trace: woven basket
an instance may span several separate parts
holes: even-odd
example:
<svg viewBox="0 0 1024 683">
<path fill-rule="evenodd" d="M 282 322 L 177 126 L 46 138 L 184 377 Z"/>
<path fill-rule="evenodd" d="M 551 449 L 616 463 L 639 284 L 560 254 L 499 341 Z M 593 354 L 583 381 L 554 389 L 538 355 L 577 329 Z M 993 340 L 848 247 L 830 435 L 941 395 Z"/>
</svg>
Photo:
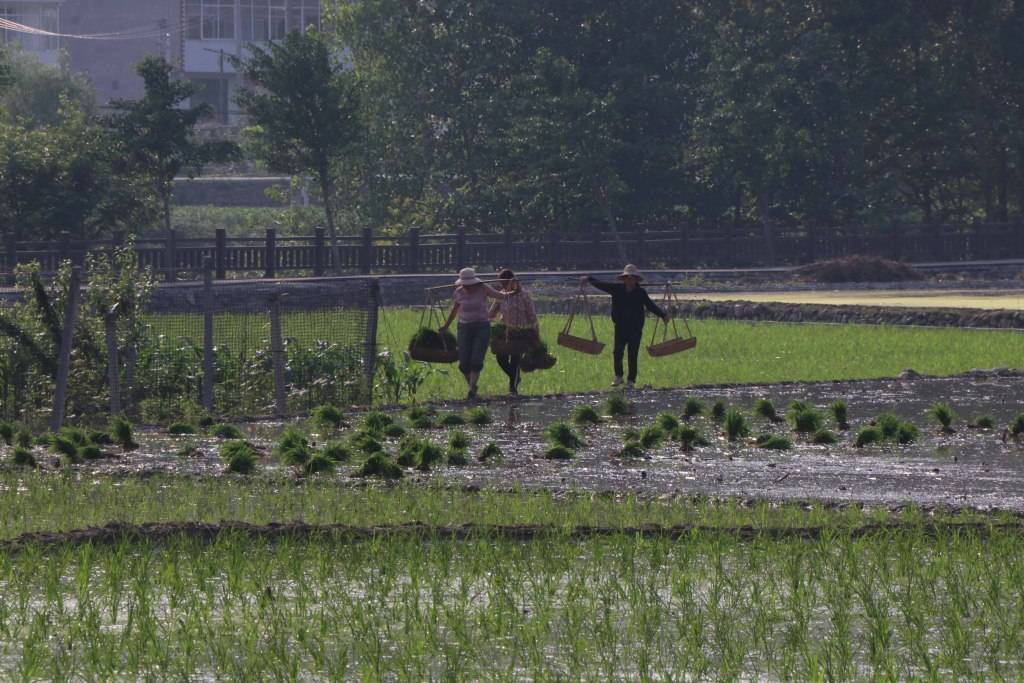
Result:
<svg viewBox="0 0 1024 683">
<path fill-rule="evenodd" d="M 521 329 L 523 330 L 508 331 L 496 334 L 492 332 L 490 339 L 490 348 L 495 355 L 502 356 L 511 356 L 527 354 L 541 342 L 535 329 Z"/>
<path fill-rule="evenodd" d="M 520 365 L 520 371 L 527 373 L 539 370 L 544 370 L 552 368 L 557 362 L 557 358 L 548 353 L 539 357 L 530 353 L 524 357 Z"/>
<path fill-rule="evenodd" d="M 445 348 L 443 349 L 419 347 L 411 344 L 408 349 L 411 359 L 432 363 L 453 363 L 458 361 L 458 348 Z"/>
<path fill-rule="evenodd" d="M 587 354 L 596 355 L 600 354 L 603 350 L 605 344 L 594 339 L 590 339 L 574 336 L 566 332 L 561 332 L 558 336 L 557 341 L 558 345 Z"/>
<path fill-rule="evenodd" d="M 696 337 L 689 337 L 687 338 L 677 338 L 650 345 L 647 349 L 650 356 L 655 357 L 665 356 L 691 349 L 696 347 L 697 343 Z"/>
</svg>

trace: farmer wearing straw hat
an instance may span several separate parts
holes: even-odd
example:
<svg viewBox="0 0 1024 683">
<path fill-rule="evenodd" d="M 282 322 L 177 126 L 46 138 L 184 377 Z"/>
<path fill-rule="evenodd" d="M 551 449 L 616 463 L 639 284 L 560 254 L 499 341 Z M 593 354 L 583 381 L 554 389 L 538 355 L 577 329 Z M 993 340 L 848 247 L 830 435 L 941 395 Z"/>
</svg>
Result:
<svg viewBox="0 0 1024 683">
<path fill-rule="evenodd" d="M 497 274 L 503 290 L 516 295 L 504 301 L 496 301 L 490 308 L 490 319 L 495 319 L 500 315 L 503 323 L 511 333 L 529 339 L 531 346 L 536 346 L 540 344 L 539 323 L 532 299 L 520 283 L 511 269 L 501 268 Z M 523 354 L 503 355 L 496 354 L 496 360 L 509 379 L 509 393 L 513 396 L 518 395 L 518 388 L 521 378 L 520 367 Z"/>
<path fill-rule="evenodd" d="M 667 323 L 670 319 L 667 313 L 653 302 L 644 288 L 640 286 L 643 276 L 635 265 L 627 264 L 621 274 L 617 276 L 618 283 L 602 282 L 590 276 L 584 276 L 581 281 L 611 295 L 612 302 L 611 315 L 614 326 L 614 346 L 613 351 L 614 373 L 613 386 L 620 386 L 623 381 L 623 354 L 628 347 L 628 375 L 626 379 L 626 389 L 632 389 L 636 382 L 639 352 L 641 344 L 645 319 L 645 310 L 649 310 Z"/>
<path fill-rule="evenodd" d="M 511 293 L 493 289 L 478 278 L 473 268 L 462 268 L 455 283 L 454 304 L 441 330 L 446 331 L 457 315 L 459 322 L 457 333 L 457 339 L 459 358 L 459 368 L 466 379 L 469 388 L 467 399 L 476 399 L 478 379 L 483 367 L 489 343 L 490 327 L 487 298 L 500 299 L 507 298 Z"/>
</svg>

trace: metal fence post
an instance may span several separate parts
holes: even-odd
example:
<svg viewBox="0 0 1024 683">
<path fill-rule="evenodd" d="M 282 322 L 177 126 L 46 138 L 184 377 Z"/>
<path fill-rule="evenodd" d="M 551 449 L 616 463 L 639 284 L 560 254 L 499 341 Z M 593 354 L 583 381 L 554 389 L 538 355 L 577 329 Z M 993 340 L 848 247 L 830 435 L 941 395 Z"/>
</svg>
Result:
<svg viewBox="0 0 1024 683">
<path fill-rule="evenodd" d="M 60 430 L 63 420 L 67 395 L 67 387 L 70 364 L 70 358 L 79 303 L 81 278 L 81 269 L 78 265 L 72 268 L 69 286 L 69 291 L 63 323 L 62 333 L 51 418 L 51 431 L 56 432 Z"/>
<path fill-rule="evenodd" d="M 362 238 L 360 258 L 360 269 L 363 274 L 370 274 L 373 260 L 373 237 L 371 228 L 363 228 L 362 233 Z"/>
<path fill-rule="evenodd" d="M 204 263 L 204 286 L 202 303 L 203 317 L 203 355 L 202 404 L 205 410 L 212 413 L 214 406 L 214 327 L 213 312 L 214 304 L 213 281 L 213 265 L 211 259 L 207 258 Z"/>
<path fill-rule="evenodd" d="M 367 320 L 366 337 L 364 351 L 364 374 L 367 390 L 367 403 L 372 403 L 373 397 L 374 380 L 377 350 L 377 336 L 378 318 L 381 296 L 380 281 L 376 278 L 368 280 L 367 313 Z"/>
<path fill-rule="evenodd" d="M 324 275 L 325 265 L 325 255 L 326 245 L 324 228 L 314 228 L 313 253 L 313 272 L 314 276 L 319 277 Z"/>
<path fill-rule="evenodd" d="M 265 267 L 264 278 L 274 278 L 276 271 L 276 229 L 267 227 L 265 241 L 265 255 L 264 253 Z"/>
<path fill-rule="evenodd" d="M 112 310 L 107 310 L 104 315 L 108 366 L 108 379 L 110 395 L 110 408 L 111 414 L 118 414 L 122 411 L 120 385 L 120 368 L 116 322 L 116 312 Z"/>
<path fill-rule="evenodd" d="M 410 229 L 408 233 L 409 245 L 409 259 L 407 268 L 407 272 L 414 273 L 419 272 L 420 266 L 420 229 L 416 227 Z"/>
<path fill-rule="evenodd" d="M 275 412 L 277 417 L 285 417 L 286 411 L 285 362 L 281 318 L 281 309 L 280 296 L 276 294 L 271 296 L 269 313 L 270 321 L 271 348 L 274 390 Z"/>
<path fill-rule="evenodd" d="M 176 279 L 176 267 L 177 263 L 176 252 L 176 229 L 170 228 L 167 233 L 165 248 L 165 280 L 168 282 L 174 282 Z"/>
<path fill-rule="evenodd" d="M 217 228 L 215 235 L 214 265 L 216 273 L 216 279 L 221 280 L 226 279 L 226 230 L 222 228 Z"/>
</svg>

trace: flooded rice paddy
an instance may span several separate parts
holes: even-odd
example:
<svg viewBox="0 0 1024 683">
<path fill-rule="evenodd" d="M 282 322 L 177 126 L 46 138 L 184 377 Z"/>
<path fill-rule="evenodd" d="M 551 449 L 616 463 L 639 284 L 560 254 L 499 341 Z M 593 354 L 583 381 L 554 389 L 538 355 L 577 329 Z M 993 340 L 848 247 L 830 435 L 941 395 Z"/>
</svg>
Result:
<svg viewBox="0 0 1024 683">
<path fill-rule="evenodd" d="M 406 470 L 407 479 L 469 487 L 514 487 L 632 493 L 647 497 L 677 494 L 793 500 L 811 499 L 893 505 L 905 503 L 1024 511 L 1024 445 L 1003 437 L 1004 426 L 1024 408 L 1024 377 L 979 375 L 948 378 L 926 378 L 638 391 L 630 396 L 636 411 L 628 417 L 603 418 L 600 425 L 576 428 L 585 442 L 572 461 L 545 461 L 545 427 L 557 420 L 568 420 L 574 407 L 585 403 L 600 409 L 601 395 L 572 395 L 492 401 L 488 406 L 495 421 L 489 425 L 460 427 L 471 439 L 469 466 L 438 468 L 428 473 Z M 707 416 L 692 421 L 712 443 L 685 454 L 673 441 L 647 451 L 644 458 L 618 458 L 623 429 L 645 427 L 662 410 L 679 415 L 686 397 L 697 396 L 707 404 L 720 400 L 747 413 L 752 433 L 787 433 L 795 441 L 792 451 L 773 451 L 756 448 L 751 438 L 731 445 Z M 222 441 L 211 437 L 180 437 L 145 431 L 138 434 L 141 449 L 115 459 L 82 466 L 101 472 L 124 474 L 176 473 L 214 476 L 224 471 L 217 453 Z M 848 402 L 851 429 L 839 433 L 840 444 L 816 446 L 788 431 L 788 427 L 751 416 L 751 405 L 759 398 L 771 398 L 780 414 L 791 400 L 805 401 L 823 409 L 838 398 Z M 857 429 L 882 412 L 892 412 L 920 428 L 920 440 L 908 446 L 880 445 L 855 448 L 852 440 Z M 279 422 L 259 422 L 241 426 L 247 437 L 268 453 L 258 464 L 262 472 L 290 472 L 268 454 L 283 425 Z M 958 413 L 955 434 L 942 434 L 928 416 L 929 407 L 939 401 L 948 402 Z M 490 441 L 499 445 L 504 455 L 498 462 L 478 463 L 474 456 Z M 966 425 L 980 414 L 994 417 L 996 428 L 973 429 Z M 341 485 L 350 481 L 356 466 L 347 464 L 331 474 Z M 442 445 L 447 444 L 448 429 L 418 431 Z M 183 458 L 175 454 L 188 441 L 199 447 L 198 457 Z M 438 406 L 439 410 L 461 411 L 462 405 Z M 393 453 L 396 439 L 385 445 Z M 329 435 L 313 435 L 318 443 Z"/>
</svg>

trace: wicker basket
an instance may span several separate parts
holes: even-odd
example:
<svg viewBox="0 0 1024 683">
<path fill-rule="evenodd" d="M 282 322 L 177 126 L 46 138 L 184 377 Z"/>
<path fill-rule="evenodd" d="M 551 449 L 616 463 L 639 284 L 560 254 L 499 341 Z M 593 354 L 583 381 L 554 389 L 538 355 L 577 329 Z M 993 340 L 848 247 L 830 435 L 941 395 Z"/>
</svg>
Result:
<svg viewBox="0 0 1024 683">
<path fill-rule="evenodd" d="M 527 354 L 539 344 L 539 337 L 534 329 L 511 332 L 507 332 L 503 334 L 492 334 L 490 338 L 490 349 L 496 356 L 511 356 Z"/>
<path fill-rule="evenodd" d="M 458 361 L 458 348 L 429 348 L 410 344 L 408 349 L 411 359 L 432 363 L 453 363 Z"/>
<path fill-rule="evenodd" d="M 520 365 L 520 370 L 525 373 L 532 372 L 538 370 L 544 370 L 552 368 L 557 362 L 557 358 L 549 353 L 542 354 L 544 355 L 529 354 L 524 357 Z"/>
<path fill-rule="evenodd" d="M 665 356 L 691 349 L 696 347 L 697 343 L 696 337 L 691 337 L 685 338 L 677 338 L 649 345 L 647 349 L 650 356 L 655 357 Z"/>
<path fill-rule="evenodd" d="M 596 355 L 600 354 L 603 350 L 605 344 L 595 339 L 590 339 L 574 336 L 566 332 L 561 332 L 558 336 L 557 341 L 558 345 L 587 354 Z"/>
</svg>

